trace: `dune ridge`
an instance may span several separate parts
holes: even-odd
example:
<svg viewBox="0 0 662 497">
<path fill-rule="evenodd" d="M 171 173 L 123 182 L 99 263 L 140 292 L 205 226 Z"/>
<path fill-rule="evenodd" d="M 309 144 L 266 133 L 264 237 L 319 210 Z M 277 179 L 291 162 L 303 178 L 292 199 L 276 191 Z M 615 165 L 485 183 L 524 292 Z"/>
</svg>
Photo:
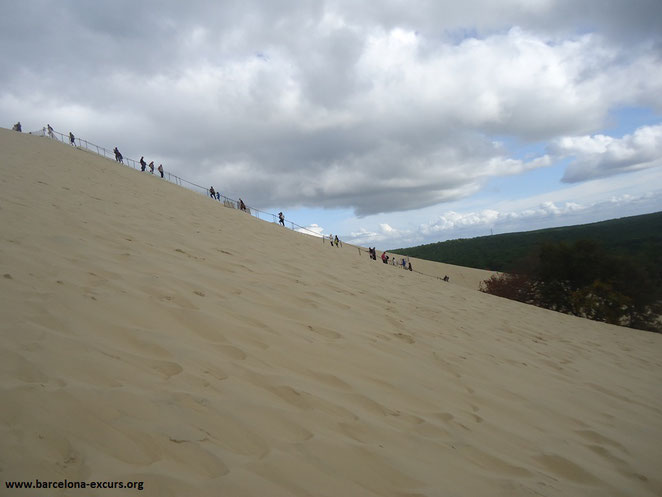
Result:
<svg viewBox="0 0 662 497">
<path fill-rule="evenodd" d="M 451 278 L 451 284 L 369 260 L 352 248 L 334 249 L 318 240 L 254 218 L 157 178 L 48 139 L 0 130 L 0 295 L 1 332 L 0 495 L 35 495 L 22 490 L 4 488 L 7 480 L 144 480 L 142 495 L 323 496 L 523 496 L 527 495 L 662 496 L 662 395 L 662 336 L 563 315 L 476 292 L 481 273 L 412 259 L 413 267 Z M 85 495 L 136 495 L 136 490 L 85 490 Z M 83 495 L 74 490 L 54 495 Z"/>
</svg>

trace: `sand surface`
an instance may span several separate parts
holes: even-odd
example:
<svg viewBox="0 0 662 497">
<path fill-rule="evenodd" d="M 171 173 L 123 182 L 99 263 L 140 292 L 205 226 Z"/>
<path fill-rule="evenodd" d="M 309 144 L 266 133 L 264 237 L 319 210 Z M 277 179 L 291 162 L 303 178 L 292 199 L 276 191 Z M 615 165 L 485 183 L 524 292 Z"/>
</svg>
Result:
<svg viewBox="0 0 662 497">
<path fill-rule="evenodd" d="M 398 496 L 661 496 L 662 488 L 662 336 L 584 320 L 482 294 L 474 289 L 481 273 L 412 260 L 413 267 L 451 276 L 451 284 L 369 260 L 355 248 L 334 249 L 318 240 L 257 219 L 165 181 L 52 140 L 0 130 L 0 495 L 197 496 Z M 144 490 L 8 490 L 6 481 L 31 480 L 144 481 Z"/>
</svg>

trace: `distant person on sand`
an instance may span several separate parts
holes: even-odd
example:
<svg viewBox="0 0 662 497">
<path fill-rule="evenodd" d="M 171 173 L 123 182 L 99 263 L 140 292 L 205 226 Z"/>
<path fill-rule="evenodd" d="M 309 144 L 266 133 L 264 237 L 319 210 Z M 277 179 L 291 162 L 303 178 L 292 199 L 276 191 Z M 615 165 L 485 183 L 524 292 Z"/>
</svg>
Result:
<svg viewBox="0 0 662 497">
<path fill-rule="evenodd" d="M 329 234 L 329 240 L 332 247 L 333 245 L 333 235 L 331 234 Z"/>
<path fill-rule="evenodd" d="M 221 195 L 219 191 L 217 191 L 216 194 L 216 200 L 220 201 L 220 199 Z"/>
<path fill-rule="evenodd" d="M 337 235 L 336 235 L 334 239 L 335 246 L 338 247 L 339 245 L 339 239 Z"/>
<path fill-rule="evenodd" d="M 446 274 L 443 279 L 443 281 L 448 282 L 449 282 L 449 278 Z"/>
<path fill-rule="evenodd" d="M 245 204 L 241 198 L 239 198 L 239 207 L 241 211 L 246 211 L 247 209 Z"/>
<path fill-rule="evenodd" d="M 15 131 L 22 132 L 22 127 L 20 121 L 14 125 L 12 129 Z"/>
<path fill-rule="evenodd" d="M 147 164 L 146 163 L 144 159 L 144 156 L 141 156 L 140 162 L 141 166 L 141 171 L 143 171 L 144 173 Z"/>
<path fill-rule="evenodd" d="M 403 257 L 402 261 L 402 265 L 403 269 L 406 269 L 406 261 Z"/>
<path fill-rule="evenodd" d="M 215 190 L 213 186 L 210 186 L 209 193 L 210 197 L 215 199 L 216 194 Z"/>
<path fill-rule="evenodd" d="M 279 223 L 283 226 L 285 226 L 285 220 L 283 212 L 279 212 L 278 216 L 279 218 Z"/>
<path fill-rule="evenodd" d="M 164 170 L 162 164 L 160 164 L 158 168 L 158 172 L 159 172 L 162 179 L 164 176 Z"/>
<path fill-rule="evenodd" d="M 382 262 L 387 265 L 389 257 L 387 256 L 386 252 L 383 252 L 381 256 Z"/>
<path fill-rule="evenodd" d="M 149 164 L 150 172 L 152 174 L 154 173 L 155 165 L 154 167 L 154 163 L 152 160 Z"/>
<path fill-rule="evenodd" d="M 73 133 L 71 131 L 69 134 L 70 144 L 73 146 L 75 146 L 75 137 Z"/>
<path fill-rule="evenodd" d="M 123 157 L 117 147 L 115 147 L 113 151 L 114 151 L 116 161 L 120 163 L 123 163 Z"/>
<path fill-rule="evenodd" d="M 413 271 L 412 266 L 410 261 L 408 264 L 408 269 L 409 271 Z"/>
<path fill-rule="evenodd" d="M 50 124 L 47 124 L 47 132 L 49 137 L 54 138 L 53 129 Z"/>
</svg>

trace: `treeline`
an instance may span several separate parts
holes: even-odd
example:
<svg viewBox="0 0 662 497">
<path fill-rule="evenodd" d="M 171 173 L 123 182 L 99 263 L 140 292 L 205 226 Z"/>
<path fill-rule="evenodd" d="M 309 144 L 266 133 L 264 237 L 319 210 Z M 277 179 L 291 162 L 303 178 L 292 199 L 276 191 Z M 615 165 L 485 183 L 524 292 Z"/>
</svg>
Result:
<svg viewBox="0 0 662 497">
<path fill-rule="evenodd" d="M 614 324 L 662 333 L 662 251 L 650 253 L 648 257 L 635 257 L 606 251 L 601 244 L 593 240 L 580 240 L 572 243 L 545 243 L 529 256 L 522 259 L 508 272 L 493 276 L 481 284 L 481 291 L 556 311 Z"/>
<path fill-rule="evenodd" d="M 496 271 L 511 271 L 516 264 L 531 253 L 535 253 L 546 243 L 571 243 L 587 239 L 599 242 L 605 251 L 611 254 L 638 259 L 647 259 L 662 251 L 662 212 L 655 213 L 588 224 L 566 227 L 454 240 L 388 251 L 395 253 L 433 261 Z"/>
</svg>

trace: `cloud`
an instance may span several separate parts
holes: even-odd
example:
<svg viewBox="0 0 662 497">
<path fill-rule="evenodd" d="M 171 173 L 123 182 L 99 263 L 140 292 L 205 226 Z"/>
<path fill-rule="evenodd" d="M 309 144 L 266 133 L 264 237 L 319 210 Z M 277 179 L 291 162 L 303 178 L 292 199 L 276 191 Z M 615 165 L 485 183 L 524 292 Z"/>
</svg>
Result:
<svg viewBox="0 0 662 497">
<path fill-rule="evenodd" d="M 596 215 L 603 219 L 628 215 L 625 209 L 636 204 L 656 202 L 658 206 L 662 196 L 662 192 L 657 191 L 638 195 L 625 194 L 612 196 L 604 200 L 582 203 L 566 201 L 548 201 L 517 211 L 503 211 L 488 209 L 476 212 L 459 213 L 451 211 L 444 214 L 428 223 L 420 225 L 417 231 L 420 235 L 426 236 L 452 232 L 454 236 L 462 236 L 461 232 L 480 234 L 489 234 L 490 230 L 498 232 L 522 231 L 536 227 L 549 227 L 559 225 L 578 224 L 596 221 Z"/>
<path fill-rule="evenodd" d="M 637 195 L 625 193 L 611 196 L 603 200 L 579 202 L 565 201 L 544 201 L 534 205 L 524 206 L 517 210 L 491 209 L 463 212 L 447 211 L 426 222 L 407 229 L 380 229 L 372 231 L 366 228 L 361 228 L 351 233 L 347 242 L 366 245 L 375 244 L 383 249 L 418 245 L 458 238 L 469 238 L 486 235 L 539 229 L 578 224 L 583 224 L 659 210 L 662 200 L 662 189 Z"/>
<path fill-rule="evenodd" d="M 570 162 L 561 181 L 568 183 L 577 182 L 662 166 L 662 125 L 640 127 L 634 133 L 626 135 L 619 139 L 600 134 L 591 136 L 571 137 L 566 137 L 556 140 L 550 148 L 551 152 L 557 156 L 570 158 Z"/>
<path fill-rule="evenodd" d="M 377 230 L 373 231 L 363 228 L 362 228 L 347 235 L 347 242 L 353 244 L 363 246 L 369 245 L 394 239 L 398 239 L 408 235 L 408 232 L 396 229 L 385 223 L 379 223 Z"/>
<path fill-rule="evenodd" d="M 325 236 L 324 232 L 324 228 L 314 223 L 302 228 L 298 228 L 293 231 L 295 231 L 313 236 L 317 236 L 317 237 L 321 238 Z"/>
<path fill-rule="evenodd" d="M 351 208 L 360 216 L 417 209 L 468 197 L 481 190 L 489 178 L 517 174 L 553 164 L 553 154 L 533 159 L 516 158 L 500 139 L 506 136 L 520 143 L 547 142 L 562 136 L 586 136 L 599 130 L 615 105 L 646 105 L 661 109 L 662 69 L 660 62 L 659 1 L 616 2 L 605 10 L 598 1 L 505 0 L 501 2 L 405 2 L 390 0 L 376 4 L 336 1 L 302 3 L 288 0 L 232 2 L 120 1 L 110 3 L 64 2 L 10 2 L 0 18 L 0 120 L 11 124 L 19 120 L 37 130 L 49 121 L 57 128 L 108 147 L 118 146 L 127 157 L 150 156 L 181 177 L 202 184 L 214 184 L 223 194 L 241 196 L 254 206 Z M 583 177 L 569 168 L 566 181 Z"/>
</svg>

